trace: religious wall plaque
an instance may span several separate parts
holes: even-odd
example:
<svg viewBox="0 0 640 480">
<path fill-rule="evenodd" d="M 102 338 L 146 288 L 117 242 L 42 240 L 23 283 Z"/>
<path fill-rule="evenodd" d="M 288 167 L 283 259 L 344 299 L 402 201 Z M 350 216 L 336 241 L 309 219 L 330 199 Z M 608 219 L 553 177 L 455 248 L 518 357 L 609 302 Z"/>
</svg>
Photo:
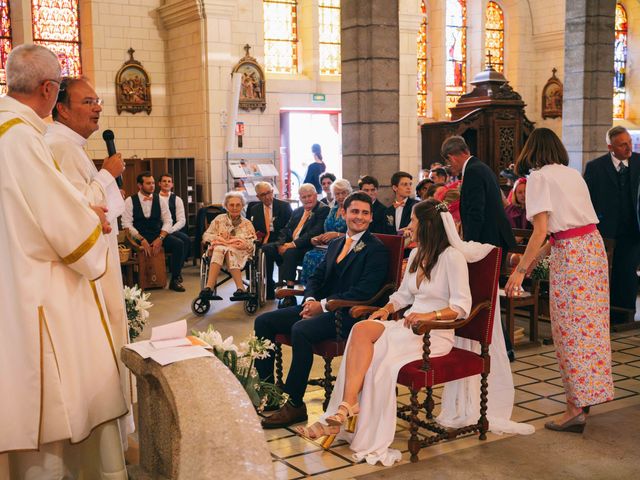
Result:
<svg viewBox="0 0 640 480">
<path fill-rule="evenodd" d="M 239 108 L 246 111 L 257 109 L 264 111 L 266 107 L 266 99 L 265 76 L 262 69 L 254 57 L 250 56 L 249 51 L 251 47 L 247 43 L 244 47 L 246 54 L 236 65 L 233 69 L 232 73 L 241 73 L 241 80 L 239 100 Z"/>
<path fill-rule="evenodd" d="M 551 118 L 555 118 L 562 117 L 563 91 L 563 86 L 559 79 L 556 76 L 557 68 L 552 68 L 552 77 L 547 82 L 542 91 L 542 119 Z"/>
<path fill-rule="evenodd" d="M 149 115 L 152 109 L 149 76 L 141 63 L 133 58 L 135 50 L 131 47 L 128 51 L 130 58 L 122 66 L 117 73 L 115 81 L 116 93 L 116 106 L 118 115 L 125 111 L 135 114 L 144 111 Z"/>
</svg>

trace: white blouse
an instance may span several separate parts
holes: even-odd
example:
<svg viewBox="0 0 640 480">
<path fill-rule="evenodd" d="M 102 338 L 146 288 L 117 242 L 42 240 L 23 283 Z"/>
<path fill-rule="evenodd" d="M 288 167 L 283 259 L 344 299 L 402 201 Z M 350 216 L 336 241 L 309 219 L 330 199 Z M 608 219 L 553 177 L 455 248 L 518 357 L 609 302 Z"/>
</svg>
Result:
<svg viewBox="0 0 640 480">
<path fill-rule="evenodd" d="M 579 172 L 572 168 L 558 164 L 550 164 L 531 172 L 526 185 L 526 212 L 527 218 L 530 222 L 537 213 L 548 212 L 548 233 L 554 233 L 591 224 L 597 224 L 599 221 L 593 207 L 587 185 Z"/>
</svg>

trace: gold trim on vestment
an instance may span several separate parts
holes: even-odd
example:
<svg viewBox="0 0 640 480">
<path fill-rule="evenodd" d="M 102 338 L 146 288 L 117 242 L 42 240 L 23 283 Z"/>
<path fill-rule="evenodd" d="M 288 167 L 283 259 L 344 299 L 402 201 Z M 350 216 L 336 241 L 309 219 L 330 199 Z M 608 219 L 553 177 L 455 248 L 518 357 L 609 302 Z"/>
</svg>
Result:
<svg viewBox="0 0 640 480">
<path fill-rule="evenodd" d="M 113 357 L 118 373 L 120 373 L 117 358 L 113 341 L 108 324 L 107 323 L 102 306 L 95 282 L 96 281 L 89 281 L 91 288 L 93 292 L 95 302 L 98 308 L 102 325 L 107 337 L 112 353 Z"/>
<path fill-rule="evenodd" d="M 76 262 L 86 254 L 95 244 L 102 233 L 102 229 L 101 225 L 98 225 L 86 240 L 79 245 L 73 252 L 62 259 L 63 263 L 67 265 L 72 264 Z"/>
<path fill-rule="evenodd" d="M 5 122 L 1 125 L 0 126 L 0 137 L 6 133 L 9 129 L 16 125 L 23 123 L 25 123 L 22 119 L 18 118 L 14 118 Z"/>
<path fill-rule="evenodd" d="M 55 167 L 58 172 L 62 173 L 62 171 L 58 163 L 55 158 L 52 157 L 53 162 Z"/>
<path fill-rule="evenodd" d="M 93 281 L 97 281 L 101 279 L 107 273 L 109 266 L 109 250 L 107 249 L 105 264 L 105 270 L 99 275 L 95 278 L 90 280 Z"/>
</svg>

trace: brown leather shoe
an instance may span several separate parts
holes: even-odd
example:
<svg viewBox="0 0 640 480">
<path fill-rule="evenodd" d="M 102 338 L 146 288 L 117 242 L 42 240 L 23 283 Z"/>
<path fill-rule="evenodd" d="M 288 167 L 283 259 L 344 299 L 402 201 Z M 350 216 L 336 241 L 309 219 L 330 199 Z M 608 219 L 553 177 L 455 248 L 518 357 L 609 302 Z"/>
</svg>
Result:
<svg viewBox="0 0 640 480">
<path fill-rule="evenodd" d="M 305 422 L 308 420 L 306 405 L 304 404 L 299 407 L 295 407 L 288 402 L 269 417 L 263 419 L 261 423 L 264 429 L 274 429 L 287 427 L 296 423 Z"/>
</svg>

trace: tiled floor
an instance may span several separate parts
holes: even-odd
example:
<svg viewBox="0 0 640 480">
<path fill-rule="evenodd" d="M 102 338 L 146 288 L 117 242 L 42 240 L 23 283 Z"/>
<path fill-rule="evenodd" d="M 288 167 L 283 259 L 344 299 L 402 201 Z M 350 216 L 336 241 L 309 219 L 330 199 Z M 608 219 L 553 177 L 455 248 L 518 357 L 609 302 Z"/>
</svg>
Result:
<svg viewBox="0 0 640 480">
<path fill-rule="evenodd" d="M 288 479 L 312 477 L 316 479 L 348 479 L 386 468 L 395 468 L 353 463 L 348 445 L 343 442 L 338 442 L 325 452 L 319 444 L 298 437 L 291 428 L 264 431 L 272 454 L 277 479 Z M 564 395 L 552 344 L 535 348 L 517 349 L 517 361 L 511 364 L 516 391 L 512 420 L 533 423 L 537 428 L 541 428 L 545 418 L 563 411 L 564 405 Z M 149 327 L 160 325 L 183 318 L 187 319 L 189 329 L 205 330 L 211 324 L 225 336 L 233 335 L 237 343 L 252 331 L 254 317 L 249 317 L 243 312 L 241 304 L 224 301 L 216 303 L 205 317 L 197 317 L 190 312 L 190 304 L 199 289 L 197 268 L 189 267 L 183 271 L 187 293 L 179 293 L 163 290 L 152 290 L 151 299 L 153 305 Z M 596 407 L 594 413 L 640 404 L 640 330 L 612 334 L 613 366 L 616 399 L 606 406 Z M 473 448 L 481 445 L 475 435 L 423 449 L 420 453 L 420 460 L 467 448 Z M 323 390 L 317 387 L 310 387 L 305 398 L 309 414 L 309 420 L 314 421 L 322 412 Z M 403 451 L 402 464 L 409 461 L 406 442 L 409 436 L 406 423 L 399 421 L 393 447 Z M 225 299 L 234 291 L 230 281 L 220 289 L 220 293 Z M 311 376 L 317 376 L 322 373 L 322 362 L 316 358 Z M 549 336 L 548 324 L 540 323 L 540 337 Z M 284 365 L 288 366 L 290 359 L 289 349 L 285 348 L 283 353 Z M 400 390 L 400 403 L 408 403 L 408 392 Z M 494 441 L 505 437 L 489 434 L 487 441 Z M 140 338 L 148 338 L 151 328 L 146 328 Z M 438 404 L 441 389 L 436 389 L 435 400 Z M 275 307 L 271 303 L 261 311 L 266 311 Z M 339 365 L 339 358 L 333 364 L 335 370 Z M 425 461 L 425 472 L 429 467 Z M 434 412 L 438 414 L 439 404 Z"/>
<path fill-rule="evenodd" d="M 340 441 L 327 450 L 323 450 L 320 445 L 297 436 L 292 429 L 279 429 L 265 432 L 272 455 L 277 479 L 291 479 L 311 477 L 321 479 L 350 479 L 385 467 L 353 463 L 348 445 Z M 516 392 L 512 419 L 519 422 L 534 422 L 561 413 L 564 409 L 564 395 L 552 345 L 517 351 L 517 361 L 511 364 Z M 610 410 L 617 408 L 617 402 L 633 397 L 640 405 L 640 333 L 632 331 L 612 334 L 613 368 L 615 383 L 615 399 L 609 406 Z M 475 436 L 449 443 L 446 449 L 441 445 L 421 451 L 421 458 L 448 452 L 460 448 L 471 448 L 479 444 Z M 314 421 L 322 412 L 323 390 L 315 388 L 309 390 L 305 399 L 309 412 L 310 421 Z M 403 459 L 398 465 L 408 462 L 407 441 L 409 436 L 406 423 L 399 420 L 394 447 L 403 451 Z M 400 391 L 399 402 L 408 403 L 408 392 Z M 434 391 L 437 406 L 441 389 Z M 488 440 L 501 438 L 490 434 Z"/>
</svg>

